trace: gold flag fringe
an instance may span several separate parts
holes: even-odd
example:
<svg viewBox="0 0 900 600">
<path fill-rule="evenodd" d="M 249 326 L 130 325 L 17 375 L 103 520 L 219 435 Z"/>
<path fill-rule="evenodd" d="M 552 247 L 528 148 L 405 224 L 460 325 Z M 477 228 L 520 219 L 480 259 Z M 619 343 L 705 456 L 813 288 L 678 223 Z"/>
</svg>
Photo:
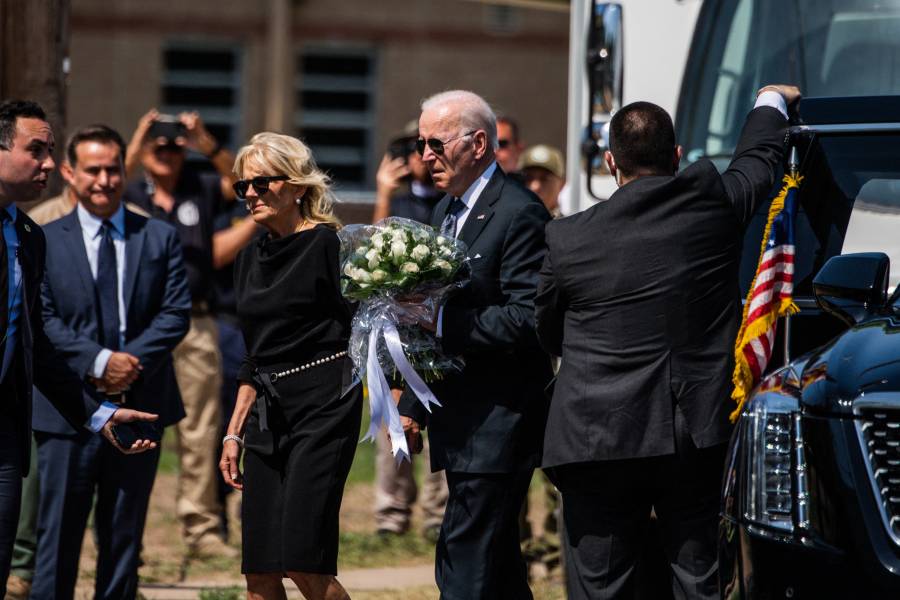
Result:
<svg viewBox="0 0 900 600">
<path fill-rule="evenodd" d="M 732 379 L 734 387 L 731 397 L 737 405 L 729 418 L 732 423 L 736 421 L 755 382 L 749 364 L 744 356 L 743 349 L 754 339 L 766 333 L 775 323 L 780 316 L 795 314 L 799 310 L 792 299 L 780 299 L 768 313 L 755 320 L 749 327 L 746 322 L 759 271 L 775 217 L 783 210 L 786 197 L 790 189 L 799 187 L 803 177 L 786 174 L 783 179 L 785 184 L 776 197 L 772 200 L 763 234 L 757 269 L 749 289 L 747 299 L 743 307 L 741 325 L 735 344 L 735 367 Z"/>
</svg>

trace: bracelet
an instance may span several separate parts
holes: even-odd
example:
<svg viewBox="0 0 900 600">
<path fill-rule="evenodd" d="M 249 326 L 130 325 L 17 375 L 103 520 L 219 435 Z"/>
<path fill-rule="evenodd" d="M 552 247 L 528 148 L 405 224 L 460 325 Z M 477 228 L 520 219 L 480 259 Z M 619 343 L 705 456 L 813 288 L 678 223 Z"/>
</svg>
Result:
<svg viewBox="0 0 900 600">
<path fill-rule="evenodd" d="M 239 446 L 239 447 L 243 449 L 244 445 L 243 439 L 237 435 L 229 434 L 223 437 L 222 441 L 223 447 L 226 441 L 232 440 L 236 442 Z"/>
</svg>

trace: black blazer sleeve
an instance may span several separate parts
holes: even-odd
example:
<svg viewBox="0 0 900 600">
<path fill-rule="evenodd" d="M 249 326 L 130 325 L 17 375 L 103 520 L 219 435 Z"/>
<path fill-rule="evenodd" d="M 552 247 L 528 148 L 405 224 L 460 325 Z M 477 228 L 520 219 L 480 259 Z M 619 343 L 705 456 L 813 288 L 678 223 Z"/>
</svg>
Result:
<svg viewBox="0 0 900 600">
<path fill-rule="evenodd" d="M 537 292 L 535 299 L 535 310 L 536 330 L 539 341 L 545 351 L 556 356 L 562 356 L 562 350 L 564 315 L 567 307 L 560 289 L 556 284 L 556 280 L 552 262 L 552 249 L 549 245 L 552 222 L 547 226 L 548 250 L 539 273 L 539 280 Z"/>
<path fill-rule="evenodd" d="M 749 113 L 729 167 L 722 175 L 722 181 L 729 199 L 732 203 L 739 221 L 745 226 L 749 222 L 759 203 L 767 199 L 774 183 L 774 173 L 778 164 L 782 158 L 787 121 L 777 109 L 767 106 L 756 108 Z"/>
<path fill-rule="evenodd" d="M 34 299 L 28 316 L 33 338 L 33 383 L 50 401 L 59 412 L 77 431 L 81 431 L 86 425 L 91 416 L 99 407 L 100 401 L 83 392 L 82 380 L 69 366 L 50 341 L 44 330 L 42 298 L 36 285 L 26 291 Z M 37 234 L 30 236 L 32 242 L 31 252 L 40 270 L 41 280 L 43 278 L 46 243 L 42 231 L 33 223 L 31 229 Z"/>
</svg>

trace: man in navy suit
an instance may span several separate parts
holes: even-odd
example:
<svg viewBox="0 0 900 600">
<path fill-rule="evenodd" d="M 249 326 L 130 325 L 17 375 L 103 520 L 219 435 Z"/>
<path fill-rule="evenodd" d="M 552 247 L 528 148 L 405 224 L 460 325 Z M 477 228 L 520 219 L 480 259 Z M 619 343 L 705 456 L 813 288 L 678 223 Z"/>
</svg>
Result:
<svg viewBox="0 0 900 600">
<path fill-rule="evenodd" d="M 39 285 L 44 273 L 46 243 L 42 229 L 15 207 L 15 202 L 35 200 L 46 187 L 49 173 L 56 167 L 51 155 L 54 142 L 53 133 L 40 106 L 33 102 L 11 100 L 0 102 L 0 589 L 5 587 L 18 520 L 23 475 L 27 474 L 30 461 L 30 430 L 33 384 L 52 397 L 53 404 L 73 426 L 99 432 L 112 441 L 112 426 L 133 421 L 153 421 L 156 415 L 114 406 L 101 406 L 94 397 L 82 393 L 79 378 L 56 353 L 44 331 Z M 118 447 L 122 452 L 135 453 L 155 448 L 157 443 L 139 438 L 128 448 Z"/>
<path fill-rule="evenodd" d="M 46 333 L 72 370 L 83 378 L 84 394 L 103 393 L 109 410 L 119 406 L 158 413 L 158 428 L 177 422 L 184 414 L 172 364 L 171 351 L 187 333 L 191 303 L 177 234 L 173 227 L 126 210 L 120 199 L 124 189 L 124 143 L 117 132 L 100 124 L 76 131 L 68 143 L 61 172 L 79 202 L 72 213 L 47 225 L 47 266 L 42 288 Z M 88 433 L 72 428 L 41 394 L 35 394 L 33 419 L 40 477 L 37 565 L 31 596 L 34 600 L 72 598 L 77 578 L 79 555 L 87 520 L 96 494 L 94 519 L 98 544 L 95 598 L 134 599 L 137 589 L 137 569 L 147 508 L 159 457 L 158 448 L 137 456 L 124 456 Z"/>
</svg>

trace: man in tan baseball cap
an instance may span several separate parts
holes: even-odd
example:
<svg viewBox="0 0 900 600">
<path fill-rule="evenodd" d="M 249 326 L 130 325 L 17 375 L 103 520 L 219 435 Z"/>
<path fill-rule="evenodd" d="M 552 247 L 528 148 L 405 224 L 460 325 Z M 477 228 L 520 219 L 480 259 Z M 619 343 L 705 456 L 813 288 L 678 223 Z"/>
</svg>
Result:
<svg viewBox="0 0 900 600">
<path fill-rule="evenodd" d="M 520 164 L 520 170 L 524 177 L 525 186 L 540 198 L 554 218 L 561 216 L 558 201 L 558 197 L 565 183 L 565 167 L 562 153 L 556 148 L 546 145 L 537 145 L 529 147 L 523 154 Z"/>
</svg>

